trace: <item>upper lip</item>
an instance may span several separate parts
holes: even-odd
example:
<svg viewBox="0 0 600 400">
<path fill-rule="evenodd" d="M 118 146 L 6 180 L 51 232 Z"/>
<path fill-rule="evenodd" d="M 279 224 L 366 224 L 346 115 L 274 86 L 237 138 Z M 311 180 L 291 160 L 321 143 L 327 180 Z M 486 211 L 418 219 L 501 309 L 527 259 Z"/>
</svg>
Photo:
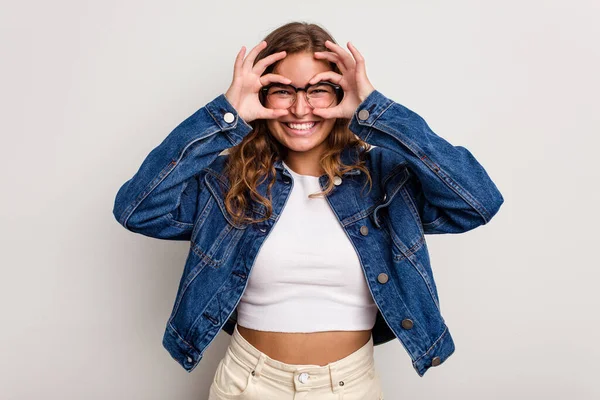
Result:
<svg viewBox="0 0 600 400">
<path fill-rule="evenodd" d="M 314 121 L 282 121 L 285 123 L 291 123 L 298 124 L 315 122 L 319 122 L 321 121 L 317 121 L 313 120 Z"/>
</svg>

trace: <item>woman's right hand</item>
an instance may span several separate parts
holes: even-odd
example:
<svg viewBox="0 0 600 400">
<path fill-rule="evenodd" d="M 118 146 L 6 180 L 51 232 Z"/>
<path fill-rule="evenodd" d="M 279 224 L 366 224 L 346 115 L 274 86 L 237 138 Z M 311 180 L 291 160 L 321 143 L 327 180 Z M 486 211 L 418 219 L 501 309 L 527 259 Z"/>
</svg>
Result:
<svg viewBox="0 0 600 400">
<path fill-rule="evenodd" d="M 262 87 L 272 82 L 277 82 L 285 84 L 290 84 L 291 80 L 280 75 L 272 73 L 260 76 L 270 64 L 282 59 L 287 55 L 285 51 L 272 54 L 260 60 L 254 66 L 253 64 L 259 52 L 265 48 L 267 44 L 266 41 L 262 41 L 249 52 L 248 56 L 244 59 L 245 52 L 246 48 L 243 46 L 237 55 L 234 67 L 233 80 L 231 85 L 225 94 L 226 98 L 236 110 L 238 114 L 245 122 L 250 122 L 257 119 L 276 119 L 289 113 L 288 109 L 273 109 L 265 108 L 260 102 L 258 94 Z"/>
</svg>

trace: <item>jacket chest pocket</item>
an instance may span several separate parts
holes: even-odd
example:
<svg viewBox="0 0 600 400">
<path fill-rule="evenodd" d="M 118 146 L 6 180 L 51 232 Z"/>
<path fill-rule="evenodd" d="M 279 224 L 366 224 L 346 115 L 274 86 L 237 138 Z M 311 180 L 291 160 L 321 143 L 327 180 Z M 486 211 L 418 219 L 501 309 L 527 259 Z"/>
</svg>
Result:
<svg viewBox="0 0 600 400">
<path fill-rule="evenodd" d="M 389 175 L 383 183 L 383 193 L 381 202 L 374 210 L 372 216 L 374 224 L 380 227 L 388 227 L 392 238 L 396 240 L 400 238 L 411 246 L 418 245 L 422 241 L 424 234 L 414 203 L 410 197 L 406 187 L 411 184 L 413 175 L 406 164 L 399 164 Z"/>
<path fill-rule="evenodd" d="M 224 199 L 227 188 L 221 180 L 210 173 L 204 175 L 204 183 L 207 190 L 201 198 L 201 208 L 196 219 L 194 229 L 191 240 L 191 250 L 200 258 L 200 263 L 204 263 L 216 268 L 220 267 L 236 249 L 246 227 L 242 225 L 235 225 L 226 210 L 224 203 Z"/>
<path fill-rule="evenodd" d="M 383 193 L 379 203 L 375 208 L 372 215 L 373 221 L 378 227 L 381 225 L 381 220 L 380 213 L 385 213 L 395 198 L 399 193 L 404 185 L 408 180 L 410 176 L 410 172 L 405 164 L 401 164 L 392 171 L 384 181 L 382 185 L 382 191 Z"/>
</svg>

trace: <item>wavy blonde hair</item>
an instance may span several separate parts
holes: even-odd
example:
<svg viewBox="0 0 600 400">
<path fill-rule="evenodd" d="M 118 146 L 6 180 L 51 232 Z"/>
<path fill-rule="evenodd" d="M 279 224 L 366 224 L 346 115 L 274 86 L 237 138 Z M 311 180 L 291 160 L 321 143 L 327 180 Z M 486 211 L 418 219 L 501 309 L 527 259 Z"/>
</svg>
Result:
<svg viewBox="0 0 600 400">
<path fill-rule="evenodd" d="M 274 164 L 278 159 L 285 160 L 288 150 L 270 133 L 265 120 L 256 120 L 249 122 L 253 129 L 239 144 L 229 149 L 225 172 L 230 184 L 225 199 L 226 209 L 236 223 L 253 223 L 265 221 L 272 215 L 271 190 L 276 178 Z M 333 178 L 353 169 L 359 169 L 364 172 L 371 188 L 372 182 L 370 174 L 365 165 L 364 154 L 372 147 L 352 133 L 348 127 L 350 120 L 338 118 L 335 123 L 327 139 L 328 148 L 321 158 L 319 163 L 328 176 L 328 184 L 324 191 L 312 194 L 308 197 L 326 196 L 334 189 Z M 325 46 L 326 39 L 336 43 L 331 35 L 323 28 L 315 24 L 300 22 L 292 22 L 279 27 L 266 36 L 267 47 L 261 51 L 255 59 L 254 64 L 267 56 L 284 50 L 289 54 L 304 52 L 329 51 Z M 348 147 L 357 150 L 359 156 L 356 164 L 346 165 L 341 162 L 341 151 Z M 252 201 L 265 205 L 267 212 L 263 218 L 255 219 L 248 214 Z M 267 188 L 267 199 L 257 191 L 257 186 L 270 178 Z M 277 62 L 268 66 L 263 75 L 273 72 Z M 341 73 L 336 64 L 330 61 L 332 71 Z"/>
</svg>

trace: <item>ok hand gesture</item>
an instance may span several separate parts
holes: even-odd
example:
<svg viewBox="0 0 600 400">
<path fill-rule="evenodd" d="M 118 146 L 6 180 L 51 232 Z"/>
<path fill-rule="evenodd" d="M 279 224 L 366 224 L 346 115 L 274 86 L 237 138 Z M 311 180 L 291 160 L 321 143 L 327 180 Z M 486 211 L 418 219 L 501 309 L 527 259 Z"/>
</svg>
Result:
<svg viewBox="0 0 600 400">
<path fill-rule="evenodd" d="M 277 82 L 285 84 L 291 83 L 291 80 L 280 75 L 272 73 L 261 76 L 268 66 L 276 61 L 283 59 L 286 55 L 285 51 L 272 54 L 260 60 L 254 66 L 253 64 L 259 52 L 265 48 L 267 44 L 264 40 L 252 49 L 244 60 L 245 48 L 243 45 L 236 58 L 232 84 L 224 95 L 227 99 L 236 110 L 238 114 L 244 121 L 249 122 L 258 119 L 275 119 L 286 115 L 290 112 L 285 109 L 269 109 L 264 107 L 260 102 L 258 95 L 261 87 L 273 82 Z"/>
<path fill-rule="evenodd" d="M 369 94 L 375 90 L 367 77 L 364 58 L 349 41 L 347 45 L 351 54 L 338 45 L 330 41 L 326 41 L 325 46 L 332 52 L 315 52 L 314 57 L 318 59 L 324 59 L 335 63 L 339 68 L 342 73 L 342 75 L 332 71 L 323 72 L 318 74 L 309 81 L 309 84 L 313 84 L 319 81 L 326 80 L 330 81 L 341 86 L 344 92 L 343 100 L 336 106 L 329 108 L 313 109 L 312 113 L 323 118 L 351 118 L 359 105 L 367 98 Z"/>
</svg>

